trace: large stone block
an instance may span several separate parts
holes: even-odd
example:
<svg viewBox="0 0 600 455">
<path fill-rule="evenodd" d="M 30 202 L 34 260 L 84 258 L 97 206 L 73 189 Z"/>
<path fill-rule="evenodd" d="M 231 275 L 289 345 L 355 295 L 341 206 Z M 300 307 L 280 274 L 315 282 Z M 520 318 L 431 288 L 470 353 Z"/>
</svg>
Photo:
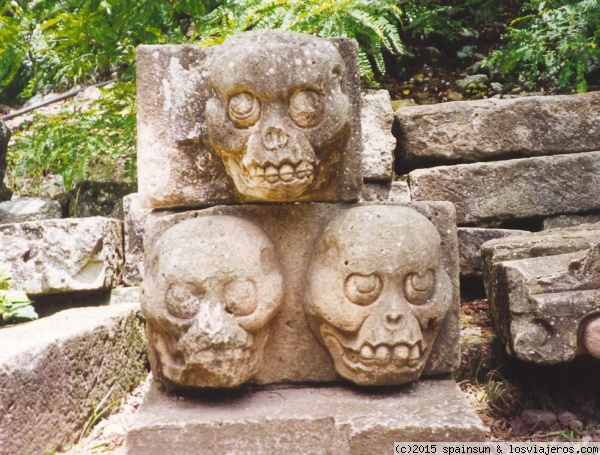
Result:
<svg viewBox="0 0 600 455">
<path fill-rule="evenodd" d="M 147 217 L 151 210 L 143 208 L 140 203 L 139 194 L 134 193 L 123 197 L 124 225 L 124 251 L 125 259 L 123 273 L 123 282 L 129 286 L 138 286 L 142 282 L 144 274 L 144 242 L 145 224 Z"/>
<path fill-rule="evenodd" d="M 480 250 L 482 245 L 489 240 L 508 237 L 510 236 L 528 234 L 529 231 L 506 229 L 478 228 L 457 228 L 460 266 L 460 273 L 461 277 L 482 277 L 482 266 L 481 268 L 482 259 Z"/>
<path fill-rule="evenodd" d="M 363 154 L 362 173 L 365 181 L 391 181 L 393 177 L 393 168 L 396 140 L 392 133 L 392 127 L 394 119 L 394 114 L 392 110 L 390 96 L 387 90 L 372 90 L 364 93 L 361 98 L 361 119 L 363 142 Z"/>
<path fill-rule="evenodd" d="M 461 224 L 476 223 L 491 220 L 501 220 L 600 210 L 600 151 L 574 154 L 511 160 L 488 163 L 475 163 L 415 170 L 409 174 L 409 183 L 413 200 L 451 201 L 455 204 L 457 213 L 457 222 Z"/>
<path fill-rule="evenodd" d="M 395 114 L 400 133 L 400 159 L 412 163 L 434 163 L 438 164 L 462 162 L 488 161 L 495 159 L 573 153 L 600 150 L 600 91 L 585 94 L 544 97 L 526 97 L 508 100 L 493 99 L 418 106 L 401 108 Z"/>
<path fill-rule="evenodd" d="M 257 31 L 230 37 L 223 45 L 206 48 L 195 46 L 140 46 L 137 56 L 138 142 L 138 183 L 143 205 L 150 208 L 195 207 L 219 203 L 236 203 L 250 201 L 349 201 L 358 199 L 362 182 L 359 81 L 356 42 L 345 39 L 322 40 L 308 35 L 277 31 Z"/>
<path fill-rule="evenodd" d="M 99 217 L 90 218 L 49 220 L 0 225 L 0 261 L 7 265 L 14 287 L 25 291 L 30 294 L 51 294 L 75 291 L 108 289 L 119 285 L 123 263 L 123 252 L 121 223 L 117 220 Z"/>
<path fill-rule="evenodd" d="M 0 224 L 18 223 L 28 221 L 33 221 L 49 219 L 58 219 L 62 218 L 62 208 L 59 202 L 45 198 L 23 197 L 0 203 Z"/>
<path fill-rule="evenodd" d="M 126 455 L 155 455 L 169 453 L 181 455 L 196 454 L 201 446 L 203 454 L 220 454 L 225 453 L 248 454 L 269 453 L 342 454 L 391 453 L 394 441 L 485 441 L 485 431 L 479 418 L 452 380 L 439 381 L 422 381 L 405 387 L 387 390 L 386 394 L 371 391 L 367 392 L 338 386 L 325 388 L 285 388 L 233 394 L 215 404 L 215 399 L 208 396 L 192 398 L 171 397 L 154 385 L 147 396 L 127 436 Z"/>
<path fill-rule="evenodd" d="M 361 323 L 354 323 L 356 309 L 350 308 L 342 315 L 331 314 L 315 296 L 332 294 L 332 298 L 341 295 L 357 299 L 362 318 L 375 317 L 385 310 L 369 309 L 368 301 L 354 296 L 353 283 L 365 292 L 386 294 L 379 302 L 393 302 L 404 309 L 407 304 L 386 293 L 398 289 L 415 302 L 410 308 L 420 315 L 405 314 L 406 319 L 422 318 L 419 307 L 423 300 L 429 323 L 422 323 L 424 340 L 419 345 L 423 351 L 410 362 L 410 369 L 422 371 L 424 376 L 449 374 L 458 367 L 459 316 L 458 258 L 455 223 L 452 204 L 438 202 L 397 205 L 358 205 L 311 204 L 270 206 L 260 205 L 226 206 L 181 213 L 151 212 L 146 228 L 146 276 L 142 288 L 142 305 L 149 322 L 150 355 L 154 373 L 170 387 L 174 386 L 161 373 L 157 352 L 179 337 L 187 343 L 193 338 L 164 327 L 164 321 L 172 318 L 160 310 L 166 300 L 168 311 L 186 319 L 189 304 L 175 308 L 172 303 L 178 295 L 196 295 L 189 289 L 190 283 L 209 281 L 208 275 L 214 275 L 209 289 L 202 293 L 210 302 L 219 301 L 218 288 L 226 289 L 223 299 L 232 302 L 228 313 L 237 314 L 239 309 L 233 296 L 259 295 L 257 311 L 239 319 L 242 328 L 251 332 L 268 325 L 271 331 L 267 342 L 263 340 L 262 365 L 254 357 L 244 372 L 254 383 L 295 382 L 324 382 L 340 380 L 344 370 L 334 363 L 328 351 L 311 330 L 305 311 L 310 300 L 312 327 L 321 336 L 319 317 L 343 326 L 350 333 L 359 333 L 357 341 L 366 336 L 366 344 L 355 347 L 357 354 L 376 356 L 381 343 L 377 330 L 365 329 L 368 333 L 360 336 Z M 346 280 L 315 270 L 335 256 L 343 260 Z M 399 329 L 392 327 L 389 331 L 392 337 L 417 336 L 403 321 Z M 241 274 L 256 285 L 246 289 L 230 287 L 231 280 Z M 390 349 L 403 343 L 398 338 L 381 344 L 380 355 L 390 360 Z M 164 291 L 161 279 L 174 273 L 172 282 L 184 280 L 186 285 Z M 417 267 L 419 277 L 404 270 L 396 272 L 395 250 L 402 256 L 401 267 Z M 391 380 L 378 377 L 355 378 L 348 374 L 349 379 L 362 383 L 387 383 Z M 177 373 L 171 365 L 182 365 L 178 354 L 167 360 L 165 373 Z M 240 253 L 261 249 L 260 263 Z M 212 247 L 213 256 L 204 258 L 203 242 Z M 268 271 L 270 277 L 259 284 L 254 274 L 264 274 Z M 398 284 L 387 284 L 389 273 L 397 275 Z M 323 233 L 334 233 L 340 228 L 346 233 L 331 237 Z M 184 373 L 180 383 L 196 381 Z M 438 257 L 442 265 L 424 265 Z M 428 299 L 440 299 L 440 311 Z M 431 236 L 439 238 L 430 244 L 423 240 Z M 246 336 L 235 327 L 236 339 Z M 406 357 L 413 341 L 406 340 Z M 223 377 L 224 371 L 212 371 L 214 375 Z M 396 355 L 400 358 L 403 348 L 399 346 Z M 198 342 L 207 338 L 194 334 Z M 422 226 L 429 223 L 433 232 Z M 276 291 L 283 286 L 283 296 Z M 332 281 L 325 287 L 322 280 Z M 225 322 L 213 322 L 221 327 Z M 371 306 L 377 308 L 386 303 Z"/>
<path fill-rule="evenodd" d="M 77 441 L 85 424 L 100 407 L 115 405 L 133 389 L 145 373 L 145 335 L 138 305 L 119 305 L 108 307 L 82 308 L 67 310 L 47 318 L 0 330 L 0 429 L 0 453 L 13 455 L 40 454 L 62 449 L 69 444 Z"/>
<path fill-rule="evenodd" d="M 599 330 L 597 322 L 600 318 L 600 224 L 592 224 L 574 228 L 557 229 L 516 237 L 493 240 L 484 244 L 482 250 L 486 290 L 498 332 L 508 351 L 519 359 L 548 364 L 570 361 L 579 353 L 587 353 L 600 357 L 595 340 Z"/>
</svg>

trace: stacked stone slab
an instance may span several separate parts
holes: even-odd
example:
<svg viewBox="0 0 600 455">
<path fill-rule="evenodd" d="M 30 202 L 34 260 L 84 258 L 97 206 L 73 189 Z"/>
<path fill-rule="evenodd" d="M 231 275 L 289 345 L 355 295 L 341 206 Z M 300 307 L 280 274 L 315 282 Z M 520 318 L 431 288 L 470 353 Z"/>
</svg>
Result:
<svg viewBox="0 0 600 455">
<path fill-rule="evenodd" d="M 575 228 L 555 229 L 521 236 L 489 241 L 483 245 L 484 273 L 487 292 L 497 328 L 504 344 L 509 352 L 519 359 L 544 364 L 551 364 L 573 360 L 576 355 L 586 353 L 600 358 L 599 334 L 600 330 L 600 224 L 588 224 Z"/>
<path fill-rule="evenodd" d="M 323 418 L 298 405 L 306 394 L 348 404 L 324 411 L 332 422 L 354 422 L 352 427 L 382 409 L 368 398 L 342 392 L 349 381 L 360 385 L 393 387 L 428 376 L 450 375 L 458 366 L 458 255 L 454 210 L 448 203 L 358 203 L 364 168 L 372 180 L 391 182 L 391 160 L 361 161 L 361 124 L 356 43 L 345 39 L 324 40 L 290 32 L 260 31 L 232 37 L 219 47 L 143 46 L 138 50 L 138 127 L 139 187 L 142 204 L 156 209 L 148 215 L 145 236 L 145 274 L 141 289 L 142 307 L 147 320 L 150 360 L 154 376 L 167 390 L 186 397 L 190 392 L 201 401 L 184 398 L 185 408 L 172 408 L 167 412 L 184 424 L 175 426 L 163 410 L 170 407 L 165 390 L 155 389 L 140 411 L 138 423 L 128 435 L 127 448 L 130 454 L 150 453 L 151 440 L 165 433 L 158 447 L 169 446 L 192 429 L 215 429 L 207 439 L 190 440 L 177 447 L 178 453 L 192 453 L 201 443 L 208 453 L 217 452 L 233 435 L 243 446 L 242 453 L 283 449 L 313 431 Z M 396 434 L 403 438 L 419 438 L 401 418 L 385 418 L 385 431 L 366 435 L 370 442 L 384 443 L 384 434 Z M 283 424 L 273 434 L 271 418 L 248 421 L 244 413 L 232 416 L 228 407 L 231 399 L 240 400 L 235 406 L 272 416 L 284 407 Z M 343 428 L 346 424 L 333 423 L 327 454 L 358 443 Z M 482 438 L 479 424 L 446 430 L 445 439 Z M 202 401 L 217 387 L 222 398 L 212 403 L 216 413 L 205 414 Z M 340 389 L 325 389 L 323 394 L 305 384 L 340 383 Z M 271 393 L 277 383 L 301 386 L 298 397 L 287 388 Z M 389 146 L 366 140 L 376 157 Z M 187 407 L 207 417 L 196 422 L 184 412 Z M 252 394 L 246 383 L 267 387 L 265 394 Z M 444 382 L 449 394 L 462 404 L 455 385 Z M 424 431 L 435 433 L 437 423 L 425 418 Z M 381 128 L 391 128 L 390 116 L 379 119 Z M 418 412 L 420 399 L 410 404 L 405 412 Z M 389 105 L 389 101 L 376 94 L 370 102 Z M 258 431 L 261 435 L 260 447 L 249 445 Z M 392 407 L 395 397 L 384 393 L 382 400 Z M 237 397 L 237 387 L 247 392 Z"/>
<path fill-rule="evenodd" d="M 505 225 L 532 225 L 530 220 L 551 219 L 564 215 L 573 216 L 600 212 L 599 200 L 600 130 L 600 91 L 579 95 L 543 97 L 537 96 L 505 100 L 494 99 L 402 108 L 395 112 L 398 141 L 398 157 L 407 172 L 412 200 L 445 200 L 455 203 L 459 226 L 489 229 Z M 470 275 L 473 264 L 481 259 L 471 255 L 462 271 L 463 275 Z M 468 251 L 470 246 L 461 244 L 461 251 Z M 506 235 L 505 231 L 496 233 L 498 237 Z M 574 219 L 571 224 L 586 221 Z"/>
</svg>

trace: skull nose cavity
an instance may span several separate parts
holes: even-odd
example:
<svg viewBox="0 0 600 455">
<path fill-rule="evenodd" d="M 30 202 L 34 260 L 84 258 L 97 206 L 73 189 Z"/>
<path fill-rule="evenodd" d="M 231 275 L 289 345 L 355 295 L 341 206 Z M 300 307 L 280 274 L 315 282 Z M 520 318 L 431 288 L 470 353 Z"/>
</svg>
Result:
<svg viewBox="0 0 600 455">
<path fill-rule="evenodd" d="M 276 127 L 269 127 L 263 135 L 263 143 L 265 147 L 269 150 L 278 150 L 284 148 L 288 141 L 288 136 L 286 132 L 280 128 Z"/>
<path fill-rule="evenodd" d="M 398 326 L 402 322 L 403 316 L 401 313 L 387 313 L 385 317 L 385 321 L 387 325 L 392 326 Z"/>
</svg>

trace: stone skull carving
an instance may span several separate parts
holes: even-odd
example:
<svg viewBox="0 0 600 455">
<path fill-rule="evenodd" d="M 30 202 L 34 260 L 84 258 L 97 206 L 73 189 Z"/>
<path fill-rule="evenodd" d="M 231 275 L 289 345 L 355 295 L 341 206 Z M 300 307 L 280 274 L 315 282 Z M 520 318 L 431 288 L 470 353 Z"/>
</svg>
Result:
<svg viewBox="0 0 600 455">
<path fill-rule="evenodd" d="M 228 38 L 218 49 L 211 63 L 210 82 L 215 95 L 207 102 L 206 115 L 209 137 L 213 147 L 223 160 L 226 170 L 242 198 L 252 200 L 289 201 L 297 200 L 326 185 L 340 158 L 349 136 L 349 99 L 342 89 L 346 69 L 341 56 L 332 42 L 308 35 L 279 31 L 256 31 Z"/>
<path fill-rule="evenodd" d="M 142 309 L 147 319 L 150 362 L 157 377 L 167 388 L 206 387 L 235 387 L 251 378 L 261 363 L 264 347 L 268 337 L 268 324 L 282 303 L 283 293 L 283 282 L 273 245 L 262 230 L 246 220 L 228 216 L 208 216 L 183 222 L 167 230 L 159 239 L 151 251 L 147 262 L 148 268 L 142 289 Z"/>
<path fill-rule="evenodd" d="M 440 328 L 452 301 L 452 284 L 441 264 L 441 238 L 433 224 L 426 218 L 410 208 L 387 206 L 365 206 L 349 209 L 327 226 L 320 239 L 308 273 L 308 287 L 305 297 L 307 316 L 313 331 L 331 353 L 337 373 L 360 385 L 391 385 L 417 380 L 422 373 Z"/>
</svg>

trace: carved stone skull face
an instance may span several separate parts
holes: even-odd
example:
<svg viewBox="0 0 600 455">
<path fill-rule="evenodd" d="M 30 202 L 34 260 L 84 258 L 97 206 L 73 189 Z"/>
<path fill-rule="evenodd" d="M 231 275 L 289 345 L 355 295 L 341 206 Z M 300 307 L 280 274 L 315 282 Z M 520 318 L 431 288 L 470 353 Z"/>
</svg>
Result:
<svg viewBox="0 0 600 455">
<path fill-rule="evenodd" d="M 268 335 L 268 324 L 282 303 L 283 283 L 273 245 L 262 230 L 244 219 L 226 216 L 208 216 L 183 222 L 167 230 L 152 248 L 143 287 L 142 308 L 147 319 L 151 361 L 154 372 L 167 387 L 233 387 L 245 382 L 255 373 L 261 362 L 263 351 Z"/>
<path fill-rule="evenodd" d="M 342 90 L 345 67 L 341 56 L 333 43 L 309 35 L 278 31 L 261 31 L 247 33 L 229 38 L 219 47 L 211 63 L 210 80 L 215 95 L 207 104 L 206 112 L 208 131 L 212 146 L 221 157 L 229 174 L 242 197 L 252 200 L 292 201 L 325 185 L 341 155 L 349 135 L 349 100 Z"/>
<path fill-rule="evenodd" d="M 331 353 L 337 373 L 358 384 L 369 385 L 400 384 L 418 379 L 424 368 L 439 330 L 452 301 L 452 286 L 449 278 L 441 265 L 441 239 L 434 225 L 425 217 L 410 208 L 383 206 L 364 206 L 350 209 L 327 226 L 320 240 L 308 274 L 308 287 L 306 295 L 306 309 L 311 328 Z"/>
</svg>

